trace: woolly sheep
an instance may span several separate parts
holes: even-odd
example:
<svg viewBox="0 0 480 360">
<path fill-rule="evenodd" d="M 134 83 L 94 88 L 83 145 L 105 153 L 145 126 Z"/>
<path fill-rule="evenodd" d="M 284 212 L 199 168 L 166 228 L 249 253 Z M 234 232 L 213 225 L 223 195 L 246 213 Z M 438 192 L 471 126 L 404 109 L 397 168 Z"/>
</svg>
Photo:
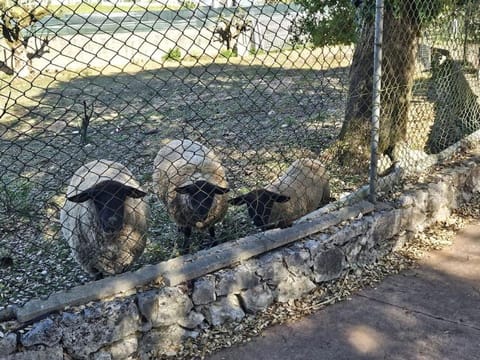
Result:
<svg viewBox="0 0 480 360">
<path fill-rule="evenodd" d="M 228 200 L 225 194 L 230 191 L 226 178 L 224 169 L 214 152 L 200 143 L 185 139 L 171 141 L 160 149 L 154 161 L 154 168 L 153 179 L 156 192 L 166 207 L 170 217 L 178 226 L 179 231 L 184 234 L 184 242 L 181 250 L 188 250 L 192 228 L 196 228 L 200 230 L 208 229 L 211 238 L 215 238 L 215 230 L 214 225 L 225 216 L 228 206 Z"/>
<path fill-rule="evenodd" d="M 245 194 L 230 200 L 230 203 L 234 205 L 246 205 L 248 210 L 249 215 L 255 225 L 263 230 L 279 227 L 286 227 L 291 225 L 293 221 L 329 202 L 330 196 L 329 179 L 325 169 L 319 161 L 311 159 L 304 158 L 297 160 L 274 182 L 262 189 L 257 189 Z"/>
<path fill-rule="evenodd" d="M 148 210 L 148 205 L 142 198 L 146 195 L 128 169 L 119 163 L 106 160 L 97 160 L 88 163 L 79 168 L 74 174 L 67 189 L 67 199 L 60 213 L 60 221 L 62 225 L 62 232 L 72 251 L 74 258 L 84 270 L 98 278 L 123 272 L 142 254 L 146 244 L 146 237 Z"/>
</svg>

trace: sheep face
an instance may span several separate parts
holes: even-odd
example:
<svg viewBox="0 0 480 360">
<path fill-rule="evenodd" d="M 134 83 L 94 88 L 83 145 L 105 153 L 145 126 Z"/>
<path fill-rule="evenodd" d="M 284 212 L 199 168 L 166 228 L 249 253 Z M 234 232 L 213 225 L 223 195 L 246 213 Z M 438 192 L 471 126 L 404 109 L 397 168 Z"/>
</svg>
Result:
<svg viewBox="0 0 480 360">
<path fill-rule="evenodd" d="M 109 234 L 115 234 L 122 230 L 124 222 L 124 206 L 126 197 L 139 198 L 143 197 L 147 194 L 141 190 L 132 187 L 113 180 L 107 180 L 101 182 L 90 188 L 76 195 L 66 198 L 70 201 L 77 203 L 82 203 L 88 200 L 92 200 L 96 210 L 99 224 L 104 233 Z"/>
<path fill-rule="evenodd" d="M 263 189 L 255 190 L 235 198 L 228 201 L 233 205 L 246 205 L 250 217 L 255 225 L 264 230 L 268 229 L 270 224 L 270 217 L 274 203 L 283 203 L 289 201 L 290 197 Z"/>
<path fill-rule="evenodd" d="M 175 188 L 176 192 L 181 195 L 187 196 L 186 202 L 191 210 L 191 222 L 200 222 L 205 221 L 209 213 L 213 203 L 215 195 L 221 195 L 230 191 L 230 189 L 217 186 L 203 180 L 199 180 L 191 184 Z"/>
</svg>

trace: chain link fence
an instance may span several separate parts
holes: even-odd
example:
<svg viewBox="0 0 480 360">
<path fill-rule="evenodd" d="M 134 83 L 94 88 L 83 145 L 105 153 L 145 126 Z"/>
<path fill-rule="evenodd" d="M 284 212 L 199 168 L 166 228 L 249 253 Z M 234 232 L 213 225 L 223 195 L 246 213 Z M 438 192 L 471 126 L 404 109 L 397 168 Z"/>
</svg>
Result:
<svg viewBox="0 0 480 360">
<path fill-rule="evenodd" d="M 273 227 L 288 226 L 293 220 L 367 183 L 368 177 L 361 154 L 368 154 L 372 95 L 374 3 L 339 0 L 330 2 L 200 1 L 37 1 L 0 1 L 2 34 L 0 53 L 0 107 L 0 308 L 116 273 L 205 248 Z M 474 1 L 439 7 L 439 0 L 424 0 L 422 8 L 413 6 L 417 1 L 387 2 L 385 10 L 379 173 L 384 175 L 395 162 L 419 161 L 410 154 L 435 154 L 479 127 L 479 5 Z"/>
</svg>

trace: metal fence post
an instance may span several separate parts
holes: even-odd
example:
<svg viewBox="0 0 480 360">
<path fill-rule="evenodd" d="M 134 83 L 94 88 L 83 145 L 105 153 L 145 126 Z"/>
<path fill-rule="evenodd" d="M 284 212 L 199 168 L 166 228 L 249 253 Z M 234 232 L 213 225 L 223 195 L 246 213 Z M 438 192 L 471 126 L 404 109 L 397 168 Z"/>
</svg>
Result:
<svg viewBox="0 0 480 360">
<path fill-rule="evenodd" d="M 370 201 L 375 202 L 376 200 L 376 188 L 375 184 L 377 176 L 377 156 L 379 137 L 380 116 L 381 102 L 381 97 L 382 51 L 383 29 L 383 15 L 384 7 L 383 0 L 376 0 L 375 34 L 374 39 L 374 62 L 373 85 L 373 95 L 372 99 L 373 107 L 372 115 L 371 148 L 371 153 L 369 199 Z"/>
</svg>

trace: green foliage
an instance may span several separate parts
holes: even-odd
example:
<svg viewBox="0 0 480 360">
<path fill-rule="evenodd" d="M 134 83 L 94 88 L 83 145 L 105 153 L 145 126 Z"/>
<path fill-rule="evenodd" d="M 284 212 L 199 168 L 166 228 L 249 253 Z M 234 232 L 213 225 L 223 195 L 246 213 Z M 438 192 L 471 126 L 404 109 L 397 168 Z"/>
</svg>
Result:
<svg viewBox="0 0 480 360">
<path fill-rule="evenodd" d="M 14 211 L 23 216 L 27 216 L 32 210 L 32 204 L 30 198 L 31 188 L 31 184 L 25 179 L 18 179 L 5 184 L 0 183 L 2 185 L 0 188 L 0 205 L 4 208 L 10 211 Z"/>
<path fill-rule="evenodd" d="M 220 55 L 228 59 L 231 57 L 235 57 L 237 56 L 237 52 L 233 49 L 224 49 L 220 51 Z"/>
<path fill-rule="evenodd" d="M 182 4 L 182 7 L 190 10 L 193 10 L 197 8 L 197 3 L 193 1 L 189 0 L 184 0 Z"/>
<path fill-rule="evenodd" d="M 292 39 L 295 44 L 298 43 L 312 42 L 315 46 L 346 44 L 352 43 L 355 39 L 356 32 L 355 17 L 355 9 L 350 0 L 295 0 L 297 4 L 301 5 L 305 10 L 305 14 L 300 15 L 294 20 L 294 24 L 292 28 Z"/>
<path fill-rule="evenodd" d="M 171 49 L 163 56 L 163 59 L 164 61 L 169 60 L 180 61 L 182 57 L 182 56 L 180 48 L 176 47 Z"/>
<path fill-rule="evenodd" d="M 319 47 L 329 45 L 349 44 L 355 41 L 361 25 L 373 23 L 375 12 L 375 0 L 358 1 L 359 6 L 355 7 L 352 0 L 295 0 L 295 2 L 303 7 L 305 12 L 296 18 L 292 27 L 292 37 L 293 43 L 301 43 L 310 42 Z M 385 11 L 391 13 L 398 19 L 403 19 L 419 30 L 425 28 L 441 14 L 455 7 L 472 0 L 385 0 Z"/>
<path fill-rule="evenodd" d="M 0 1 L 0 24 L 2 28 L 2 32 L 4 36 L 7 36 L 7 40 L 11 42 L 10 39 L 19 40 L 19 31 L 30 26 L 44 17 L 53 14 L 48 4 L 44 6 L 36 4 L 22 4 L 17 1 Z"/>
<path fill-rule="evenodd" d="M 476 43 L 480 42 L 480 5 L 478 0 L 467 0 L 464 6 L 465 18 L 465 30 L 464 30 L 467 42 Z"/>
</svg>

